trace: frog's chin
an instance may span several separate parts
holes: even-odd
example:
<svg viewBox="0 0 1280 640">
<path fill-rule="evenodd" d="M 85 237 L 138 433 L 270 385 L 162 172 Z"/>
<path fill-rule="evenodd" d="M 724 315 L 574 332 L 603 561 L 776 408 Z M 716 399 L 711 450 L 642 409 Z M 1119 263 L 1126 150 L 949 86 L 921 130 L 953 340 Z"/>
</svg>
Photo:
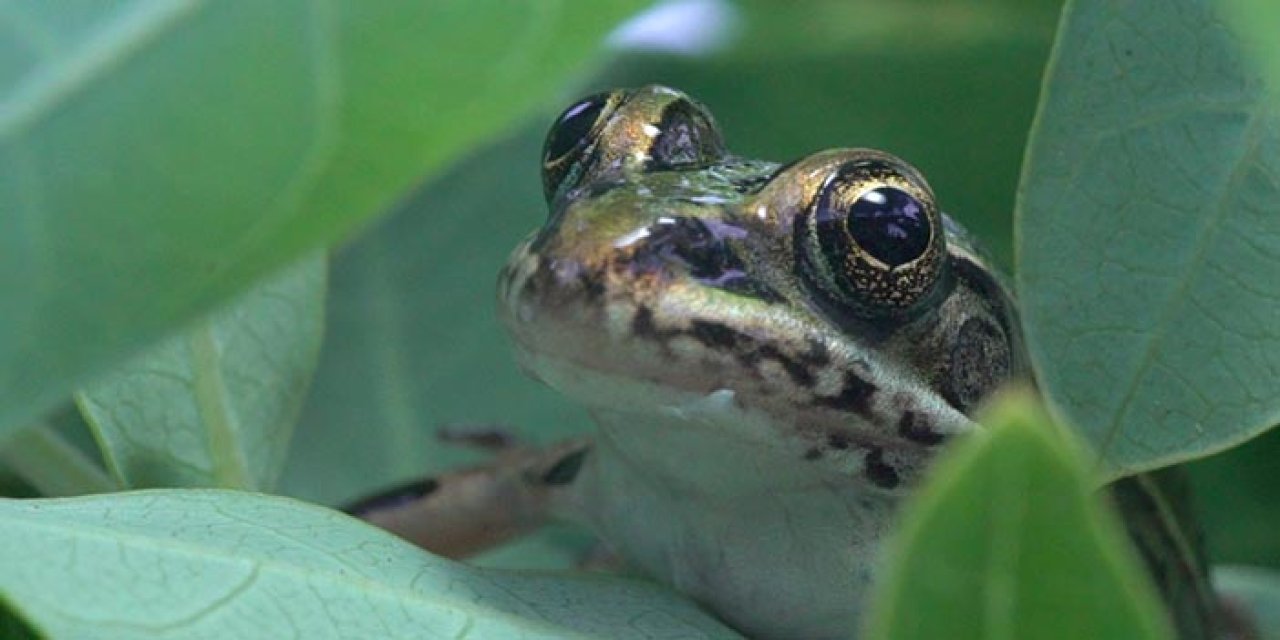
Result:
<svg viewBox="0 0 1280 640">
<path fill-rule="evenodd" d="M 707 416 L 734 416 L 742 412 L 735 389 L 723 387 L 713 388 L 703 391 L 681 388 L 655 381 L 651 381 L 613 371 L 591 368 L 564 357 L 553 356 L 526 349 L 518 349 L 518 362 L 526 373 L 593 411 L 617 411 L 629 413 L 660 413 L 669 415 L 674 419 L 685 419 L 695 422 Z"/>
<path fill-rule="evenodd" d="M 663 383 L 629 377 L 617 372 L 587 369 L 567 359 L 524 351 L 519 359 L 523 367 L 536 378 L 585 407 L 595 420 L 601 436 L 641 467 L 702 492 L 716 492 L 718 486 L 735 493 L 749 488 L 742 473 L 713 469 L 721 465 L 696 464 L 696 460 L 754 460 L 748 466 L 764 465 L 777 471 L 762 488 L 777 491 L 787 484 L 814 484 L 819 469 L 810 464 L 789 464 L 803 460 L 801 441 L 787 430 L 787 423 L 759 409 L 745 405 L 735 389 L 723 387 L 703 391 L 679 388 Z M 852 471 L 858 466 L 857 460 L 843 471 Z M 790 482 L 784 476 L 794 476 Z"/>
</svg>

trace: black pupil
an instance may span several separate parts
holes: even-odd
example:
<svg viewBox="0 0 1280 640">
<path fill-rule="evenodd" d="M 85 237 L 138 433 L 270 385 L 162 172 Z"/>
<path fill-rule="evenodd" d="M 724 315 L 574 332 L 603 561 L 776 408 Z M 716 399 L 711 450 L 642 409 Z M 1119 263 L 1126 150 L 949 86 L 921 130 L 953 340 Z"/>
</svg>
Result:
<svg viewBox="0 0 1280 640">
<path fill-rule="evenodd" d="M 890 187 L 882 187 L 863 193 L 850 209 L 847 223 L 851 235 L 861 248 L 891 267 L 899 266 L 920 257 L 928 247 L 931 235 L 929 219 L 923 206 L 918 200 L 901 190 Z"/>
<path fill-rule="evenodd" d="M 608 94 L 598 94 L 589 97 L 571 106 L 565 110 L 552 128 L 544 148 L 544 159 L 549 160 L 557 159 L 572 151 L 582 139 L 588 135 L 608 100 Z"/>
</svg>

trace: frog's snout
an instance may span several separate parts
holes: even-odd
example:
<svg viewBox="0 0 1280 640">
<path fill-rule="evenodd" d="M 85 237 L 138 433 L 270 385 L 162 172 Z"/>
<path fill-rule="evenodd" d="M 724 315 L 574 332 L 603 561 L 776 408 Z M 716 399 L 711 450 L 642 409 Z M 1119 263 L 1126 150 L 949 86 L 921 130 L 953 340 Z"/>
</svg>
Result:
<svg viewBox="0 0 1280 640">
<path fill-rule="evenodd" d="M 524 351 L 555 349 L 573 351 L 585 341 L 601 339 L 590 328 L 599 326 L 604 285 L 598 272 L 580 261 L 567 257 L 533 251 L 527 243 L 517 248 L 499 275 L 499 291 L 498 310 L 500 319 L 519 350 Z"/>
</svg>

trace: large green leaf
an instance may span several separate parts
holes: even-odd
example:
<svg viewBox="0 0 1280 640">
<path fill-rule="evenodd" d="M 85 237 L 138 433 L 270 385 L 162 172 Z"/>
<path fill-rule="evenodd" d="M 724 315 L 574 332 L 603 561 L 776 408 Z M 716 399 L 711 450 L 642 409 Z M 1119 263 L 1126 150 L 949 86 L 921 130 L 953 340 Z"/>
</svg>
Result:
<svg viewBox="0 0 1280 640">
<path fill-rule="evenodd" d="M 1280 141 L 1280 119 L 1255 68 L 1245 62 L 1240 41 L 1211 10 L 1208 0 L 1132 3 L 1080 0 L 1067 5 L 1029 148 L 1018 205 L 1018 279 L 1028 343 L 1040 382 L 1058 415 L 1080 429 L 1097 449 L 1104 472 L 1112 477 L 1210 453 L 1242 441 L 1280 421 Z"/>
<path fill-rule="evenodd" d="M 332 511 L 281 498 L 214 490 L 156 490 L 96 497 L 49 500 L 0 500 L 0 595 L 13 612 L 52 638 L 434 638 L 441 637 L 508 638 L 738 638 L 683 598 L 650 584 L 627 580 L 482 570 L 434 557 L 381 531 Z"/>
<path fill-rule="evenodd" d="M 549 95 L 595 48 L 604 31 L 640 3 L 634 0 L 530 2 L 481 1 L 171 2 L 138 0 L 115 3 L 8 2 L 2 15 L 8 36 L 0 52 L 0 308 L 0 429 L 29 420 L 107 364 L 186 322 L 247 283 L 315 247 L 336 241 L 362 220 L 394 200 L 408 185 Z"/>
<path fill-rule="evenodd" d="M 270 490 L 282 469 L 296 420 L 316 363 L 323 332 L 327 259 L 321 254 L 310 257 L 244 292 L 218 311 L 116 368 L 77 395 L 77 401 L 99 442 L 104 459 L 121 486 L 128 488 L 193 486 Z"/>
<path fill-rule="evenodd" d="M 910 638 L 1168 638 L 1173 634 L 1116 518 L 1099 503 L 1094 481 L 1075 448 L 1060 435 L 1028 397 L 1010 397 L 982 422 L 991 430 L 973 435 L 940 461 L 906 513 L 888 551 L 888 573 L 878 591 L 870 631 L 870 638 L 903 640 Z"/>
</svg>

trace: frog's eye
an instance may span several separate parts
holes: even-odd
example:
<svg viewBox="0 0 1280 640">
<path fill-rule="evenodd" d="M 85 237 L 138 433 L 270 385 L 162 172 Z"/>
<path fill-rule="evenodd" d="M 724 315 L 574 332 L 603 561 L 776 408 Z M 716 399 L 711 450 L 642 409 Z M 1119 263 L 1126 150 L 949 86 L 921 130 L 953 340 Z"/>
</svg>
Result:
<svg viewBox="0 0 1280 640">
<path fill-rule="evenodd" d="M 915 170 L 893 157 L 877 153 L 873 158 L 844 163 L 822 182 L 804 215 L 797 217 L 797 254 L 806 280 L 819 289 L 828 299 L 860 315 L 878 316 L 903 314 L 933 289 L 943 273 L 945 250 L 941 218 L 929 187 Z"/>
<path fill-rule="evenodd" d="M 580 172 L 584 159 L 589 153 L 610 113 L 615 110 L 621 99 L 617 92 L 605 92 L 586 97 L 564 110 L 550 128 L 544 143 L 542 158 L 543 168 L 542 173 L 544 192 L 548 202 L 552 201 L 557 191 L 571 172 Z"/>
</svg>

